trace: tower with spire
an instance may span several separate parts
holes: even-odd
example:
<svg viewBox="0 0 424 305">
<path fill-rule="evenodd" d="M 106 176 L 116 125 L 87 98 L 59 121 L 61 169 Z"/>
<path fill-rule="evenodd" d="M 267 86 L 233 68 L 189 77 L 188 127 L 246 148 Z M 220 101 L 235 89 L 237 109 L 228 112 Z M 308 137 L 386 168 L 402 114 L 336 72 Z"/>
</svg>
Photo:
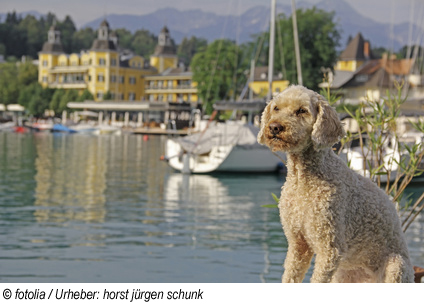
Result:
<svg viewBox="0 0 424 305">
<path fill-rule="evenodd" d="M 178 58 L 176 54 L 176 49 L 171 37 L 168 29 L 165 25 L 158 36 L 158 43 L 155 49 L 154 54 L 150 58 L 150 65 L 156 68 L 159 73 L 161 73 L 166 70 L 170 68 L 176 68 L 178 64 Z"/>
</svg>

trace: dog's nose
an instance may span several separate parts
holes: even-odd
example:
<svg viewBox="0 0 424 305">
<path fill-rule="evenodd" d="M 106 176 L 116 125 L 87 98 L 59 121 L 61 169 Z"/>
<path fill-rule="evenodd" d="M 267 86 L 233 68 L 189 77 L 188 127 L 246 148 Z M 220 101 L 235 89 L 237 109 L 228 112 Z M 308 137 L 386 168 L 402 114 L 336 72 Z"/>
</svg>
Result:
<svg viewBox="0 0 424 305">
<path fill-rule="evenodd" d="M 270 130 L 273 135 L 276 135 L 283 131 L 284 131 L 284 127 L 279 123 L 274 122 L 269 125 Z"/>
</svg>

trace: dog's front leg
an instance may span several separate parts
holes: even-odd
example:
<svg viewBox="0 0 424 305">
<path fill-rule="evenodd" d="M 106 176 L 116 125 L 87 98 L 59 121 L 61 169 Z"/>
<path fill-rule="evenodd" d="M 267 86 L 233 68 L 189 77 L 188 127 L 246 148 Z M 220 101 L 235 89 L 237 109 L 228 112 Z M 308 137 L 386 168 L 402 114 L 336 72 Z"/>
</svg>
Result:
<svg viewBox="0 0 424 305">
<path fill-rule="evenodd" d="M 329 248 L 331 249 L 326 249 L 317 253 L 315 261 L 314 271 L 310 282 L 317 283 L 329 283 L 332 279 L 332 278 L 336 271 L 339 265 L 340 261 L 339 251 L 334 248 Z"/>
<path fill-rule="evenodd" d="M 301 283 L 310 265 L 311 260 L 313 255 L 313 251 L 309 246 L 302 235 L 299 236 L 288 238 L 289 245 L 287 255 L 284 264 L 285 270 L 282 279 L 282 283 Z"/>
</svg>

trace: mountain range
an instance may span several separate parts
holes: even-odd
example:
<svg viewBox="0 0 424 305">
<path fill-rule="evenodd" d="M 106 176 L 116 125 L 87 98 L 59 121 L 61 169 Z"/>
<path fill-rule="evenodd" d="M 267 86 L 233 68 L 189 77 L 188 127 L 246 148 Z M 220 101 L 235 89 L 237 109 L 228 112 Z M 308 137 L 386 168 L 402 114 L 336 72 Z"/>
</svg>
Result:
<svg viewBox="0 0 424 305">
<path fill-rule="evenodd" d="M 185 37 L 195 36 L 205 38 L 209 41 L 221 38 L 228 38 L 241 43 L 251 40 L 252 35 L 268 30 L 270 17 L 270 10 L 269 6 L 264 5 L 251 8 L 239 16 L 233 15 L 221 16 L 213 13 L 196 10 L 181 11 L 171 8 L 161 9 L 149 14 L 141 15 L 129 15 L 109 14 L 107 19 L 112 28 L 125 28 L 131 31 L 135 31 L 142 28 L 149 30 L 157 35 L 165 24 L 168 27 L 174 40 L 178 43 Z M 370 41 L 372 47 L 383 47 L 397 51 L 408 43 L 409 23 L 391 25 L 389 21 L 385 23 L 380 23 L 362 15 L 343 0 L 324 0 L 314 5 L 320 9 L 335 12 L 335 21 L 338 23 L 341 35 L 340 48 L 345 49 L 349 36 L 353 37 L 360 32 L 364 38 Z M 277 5 L 277 14 L 283 13 L 287 16 L 291 16 L 291 5 Z M 97 29 L 104 17 L 88 22 L 82 27 L 90 27 Z M 305 9 L 313 7 L 309 2 L 298 2 L 296 7 Z M 412 33 L 422 33 L 422 29 L 413 24 Z"/>
<path fill-rule="evenodd" d="M 172 8 L 161 9 L 151 13 L 142 15 L 114 14 L 109 14 L 106 18 L 112 29 L 125 28 L 133 32 L 140 29 L 145 29 L 157 35 L 165 24 L 170 31 L 171 36 L 178 45 L 184 37 L 196 36 L 204 38 L 210 41 L 221 38 L 227 38 L 242 43 L 251 40 L 253 35 L 269 30 L 270 10 L 269 6 L 264 5 L 251 8 L 239 16 L 235 15 L 224 16 L 200 10 L 190 10 L 182 11 Z M 396 51 L 408 43 L 410 28 L 409 23 L 395 24 L 391 25 L 388 18 L 388 23 L 377 22 L 362 15 L 343 0 L 324 0 L 314 5 L 320 9 L 335 12 L 335 19 L 341 34 L 340 49 L 344 49 L 349 37 L 353 37 L 360 32 L 364 38 L 370 41 L 372 47 L 382 47 Z M 99 17 L 83 25 L 82 28 L 89 27 L 97 29 L 105 17 Z M 291 5 L 277 5 L 277 14 L 283 13 L 287 16 L 291 16 Z M 413 37 L 419 37 L 418 34 L 422 35 L 423 29 L 413 25 L 412 30 Z M 311 3 L 298 1 L 296 7 L 306 9 L 312 7 Z M 31 11 L 33 15 L 41 14 Z M 28 14 L 27 12 L 20 15 Z"/>
</svg>

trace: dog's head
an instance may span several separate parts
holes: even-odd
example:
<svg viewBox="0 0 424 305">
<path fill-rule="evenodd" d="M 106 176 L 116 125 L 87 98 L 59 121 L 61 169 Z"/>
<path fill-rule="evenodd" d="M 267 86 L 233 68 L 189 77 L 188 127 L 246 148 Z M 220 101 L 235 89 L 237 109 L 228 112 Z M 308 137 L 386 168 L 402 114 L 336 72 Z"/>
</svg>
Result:
<svg viewBox="0 0 424 305">
<path fill-rule="evenodd" d="M 273 98 L 266 107 L 261 118 L 261 127 L 257 138 L 259 143 L 266 145 L 273 151 L 299 152 L 312 145 L 317 150 L 331 146 L 339 141 L 344 135 L 344 130 L 336 112 L 321 95 L 302 86 L 291 86 Z"/>
</svg>

